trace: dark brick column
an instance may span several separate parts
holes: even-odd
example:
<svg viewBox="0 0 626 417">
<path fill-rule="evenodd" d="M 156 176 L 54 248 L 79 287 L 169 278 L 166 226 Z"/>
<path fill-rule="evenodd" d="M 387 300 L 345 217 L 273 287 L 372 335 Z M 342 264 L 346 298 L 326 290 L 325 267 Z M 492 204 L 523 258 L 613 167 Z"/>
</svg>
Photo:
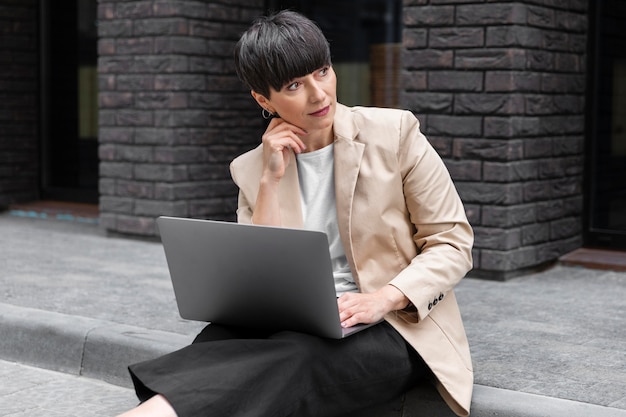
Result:
<svg viewBox="0 0 626 417">
<path fill-rule="evenodd" d="M 424 130 L 445 160 L 457 185 L 476 233 L 474 275 L 502 279 L 555 260 L 561 255 L 580 246 L 582 241 L 582 190 L 587 0 L 501 2 L 430 0 L 405 0 L 404 4 L 403 105 L 415 112 L 422 122 Z"/>
<path fill-rule="evenodd" d="M 100 163 L 100 200 L 101 222 L 108 231 L 149 236 L 156 233 L 154 219 L 160 215 L 221 219 L 233 219 L 236 206 L 236 188 L 230 179 L 228 164 L 235 156 L 250 148 L 259 140 L 262 120 L 251 97 L 236 77 L 232 62 L 232 49 L 240 34 L 261 11 L 261 0 L 235 0 L 227 2 L 176 0 L 114 1 L 100 0 L 99 7 Z"/>
<path fill-rule="evenodd" d="M 0 210 L 13 203 L 37 199 L 39 190 L 38 175 L 39 166 L 38 155 L 39 144 L 38 131 L 39 108 L 38 4 L 37 0 L 0 0 Z"/>
</svg>

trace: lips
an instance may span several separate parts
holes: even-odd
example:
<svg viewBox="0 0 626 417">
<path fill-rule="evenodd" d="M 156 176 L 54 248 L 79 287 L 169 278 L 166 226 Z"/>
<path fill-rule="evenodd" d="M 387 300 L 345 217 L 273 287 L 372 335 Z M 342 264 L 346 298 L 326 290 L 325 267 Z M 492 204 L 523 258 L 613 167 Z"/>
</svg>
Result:
<svg viewBox="0 0 626 417">
<path fill-rule="evenodd" d="M 330 110 L 330 106 L 327 106 L 315 112 L 309 114 L 312 116 L 317 117 L 322 117 L 328 114 Z"/>
</svg>

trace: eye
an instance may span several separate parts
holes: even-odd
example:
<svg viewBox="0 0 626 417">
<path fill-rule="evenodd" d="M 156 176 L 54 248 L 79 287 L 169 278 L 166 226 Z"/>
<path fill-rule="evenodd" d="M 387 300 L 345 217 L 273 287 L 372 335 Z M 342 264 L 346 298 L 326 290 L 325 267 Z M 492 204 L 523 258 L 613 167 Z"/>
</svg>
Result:
<svg viewBox="0 0 626 417">
<path fill-rule="evenodd" d="M 296 81 L 289 84 L 287 84 L 285 88 L 290 91 L 293 91 L 297 89 L 300 84 L 300 83 Z"/>
<path fill-rule="evenodd" d="M 320 76 L 324 76 L 328 74 L 329 68 L 327 67 L 323 67 L 323 68 L 319 70 L 319 74 Z"/>
</svg>

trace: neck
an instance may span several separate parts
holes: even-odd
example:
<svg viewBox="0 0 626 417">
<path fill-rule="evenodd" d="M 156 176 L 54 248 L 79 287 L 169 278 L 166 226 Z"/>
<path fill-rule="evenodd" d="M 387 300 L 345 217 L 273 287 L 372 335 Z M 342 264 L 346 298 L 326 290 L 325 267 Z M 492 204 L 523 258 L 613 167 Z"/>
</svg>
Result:
<svg viewBox="0 0 626 417">
<path fill-rule="evenodd" d="M 305 141 L 307 146 L 305 152 L 309 152 L 318 150 L 323 148 L 333 143 L 334 139 L 334 135 L 332 125 L 330 128 L 323 131 L 312 133 L 306 137 Z"/>
</svg>

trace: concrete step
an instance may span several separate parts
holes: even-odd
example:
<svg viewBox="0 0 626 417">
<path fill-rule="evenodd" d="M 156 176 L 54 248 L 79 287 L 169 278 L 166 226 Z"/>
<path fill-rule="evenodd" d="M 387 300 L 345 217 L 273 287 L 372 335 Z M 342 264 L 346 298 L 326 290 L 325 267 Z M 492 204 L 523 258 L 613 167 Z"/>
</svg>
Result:
<svg viewBox="0 0 626 417">
<path fill-rule="evenodd" d="M 96 319 L 58 313 L 0 303 L 0 358 L 33 366 L 96 379 L 127 388 L 132 386 L 127 370 L 127 365 L 171 352 L 189 344 L 189 337 L 165 331 L 148 329 Z M 590 417 L 626 417 L 626 410 L 612 408 L 478 385 L 475 385 L 471 414 L 475 417 Z M 375 408 L 363 410 L 348 417 L 454 417 L 452 413 L 432 387 L 419 385 L 401 398 Z"/>
</svg>

